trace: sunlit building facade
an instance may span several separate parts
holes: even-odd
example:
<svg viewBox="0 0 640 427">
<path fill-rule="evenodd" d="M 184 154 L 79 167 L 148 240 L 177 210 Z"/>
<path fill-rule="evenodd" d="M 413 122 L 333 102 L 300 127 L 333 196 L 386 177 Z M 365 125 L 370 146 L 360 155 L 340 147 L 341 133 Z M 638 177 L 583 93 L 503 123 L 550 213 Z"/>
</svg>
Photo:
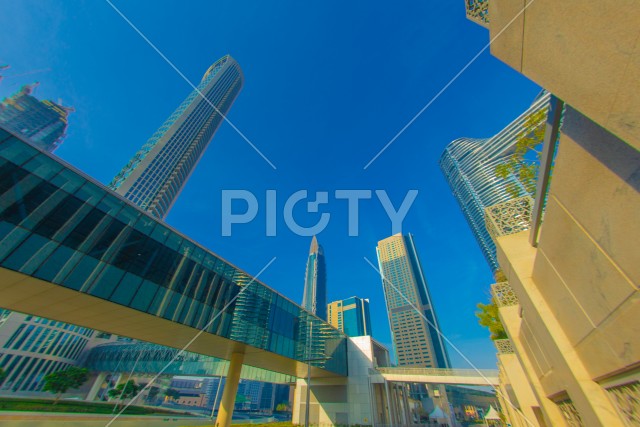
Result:
<svg viewBox="0 0 640 427">
<path fill-rule="evenodd" d="M 439 161 L 441 169 L 490 267 L 494 271 L 499 268 L 496 253 L 496 247 L 485 227 L 485 208 L 514 198 L 507 190 L 509 185 L 522 185 L 515 176 L 510 176 L 505 179 L 496 176 L 496 166 L 504 162 L 514 153 L 519 136 L 526 128 L 527 119 L 538 112 L 548 109 L 550 94 L 543 91 L 528 109 L 492 138 L 479 139 L 465 138 L 456 139 L 447 146 Z"/>
<path fill-rule="evenodd" d="M 0 102 L 0 124 L 7 128 L 28 138 L 35 146 L 52 153 L 62 143 L 68 124 L 68 114 L 74 110 L 49 100 L 40 100 L 32 95 L 37 84 L 25 85 L 18 92 Z"/>
<path fill-rule="evenodd" d="M 305 285 L 302 305 L 305 309 L 314 314 L 323 320 L 327 319 L 326 311 L 327 307 L 326 292 L 326 266 L 324 254 L 322 246 L 318 244 L 316 237 L 314 235 L 312 241 L 308 258 L 305 276 Z"/>
<path fill-rule="evenodd" d="M 442 338 L 438 332 L 440 328 L 417 251 L 411 234 L 403 235 L 399 233 L 378 242 L 377 251 L 378 259 L 394 346 L 398 365 L 405 366 L 444 368 L 450 368 L 449 357 Z"/>
<path fill-rule="evenodd" d="M 108 186 L 158 218 L 164 218 L 172 206 L 220 125 L 226 116 L 243 85 L 244 77 L 239 65 L 233 58 L 227 55 L 214 63 L 206 72 L 197 88 L 193 91 L 115 177 Z"/>
<path fill-rule="evenodd" d="M 371 331 L 371 327 L 369 307 L 369 300 L 354 296 L 349 298 L 328 303 L 327 310 L 328 317 L 327 321 L 338 329 L 342 331 L 347 335 L 353 337 L 359 336 L 372 335 Z"/>
</svg>

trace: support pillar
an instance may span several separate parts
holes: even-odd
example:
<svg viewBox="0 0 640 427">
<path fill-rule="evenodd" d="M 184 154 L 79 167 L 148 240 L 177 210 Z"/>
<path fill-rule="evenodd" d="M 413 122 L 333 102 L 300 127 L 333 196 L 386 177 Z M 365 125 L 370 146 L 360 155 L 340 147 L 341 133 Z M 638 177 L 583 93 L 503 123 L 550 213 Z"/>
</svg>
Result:
<svg viewBox="0 0 640 427">
<path fill-rule="evenodd" d="M 384 383 L 385 388 L 386 406 L 387 407 L 386 414 L 388 424 L 393 424 L 395 423 L 395 419 L 393 415 L 393 411 L 390 399 L 390 394 L 388 381 L 385 378 Z"/>
<path fill-rule="evenodd" d="M 230 427 L 231 425 L 237 391 L 239 385 L 240 375 L 244 358 L 244 353 L 233 353 L 231 358 L 221 401 L 215 426 L 218 427 Z"/>
<path fill-rule="evenodd" d="M 106 378 L 107 373 L 103 372 L 99 372 L 85 400 L 90 401 L 94 401 L 97 395 L 97 394 L 101 388 Z"/>
<path fill-rule="evenodd" d="M 406 416 L 407 422 L 407 424 L 412 424 L 413 422 L 413 418 L 411 412 L 411 410 L 407 393 L 407 385 L 403 383 L 402 388 L 402 393 Z"/>
</svg>

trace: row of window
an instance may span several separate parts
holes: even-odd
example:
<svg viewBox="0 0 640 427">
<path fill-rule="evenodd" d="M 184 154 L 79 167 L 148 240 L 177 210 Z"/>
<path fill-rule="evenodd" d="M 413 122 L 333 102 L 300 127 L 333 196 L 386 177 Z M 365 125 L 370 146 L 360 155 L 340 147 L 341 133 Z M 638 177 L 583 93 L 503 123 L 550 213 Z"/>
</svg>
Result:
<svg viewBox="0 0 640 427">
<path fill-rule="evenodd" d="M 71 366 L 68 362 L 52 359 L 27 356 L 23 355 L 4 354 L 0 356 L 0 366 L 8 375 L 0 386 L 0 389 L 9 390 L 16 392 L 27 391 L 40 391 L 44 385 L 43 379 L 47 374 L 65 369 Z"/>
<path fill-rule="evenodd" d="M 119 187 L 122 183 L 146 156 L 164 134 L 168 130 L 190 105 L 195 98 L 199 95 L 197 91 L 192 91 L 188 97 L 181 104 L 133 157 L 130 161 L 118 174 L 109 185 L 110 188 L 115 189 Z M 198 85 L 198 90 L 202 90 L 208 83 L 218 72 L 226 60 L 215 66 L 207 77 Z"/>
<path fill-rule="evenodd" d="M 43 326 L 38 326 L 22 323 L 5 343 L 4 348 L 18 351 L 22 351 L 49 355 L 55 357 L 70 359 L 76 359 L 88 341 L 88 339 L 83 336 Z"/>
</svg>

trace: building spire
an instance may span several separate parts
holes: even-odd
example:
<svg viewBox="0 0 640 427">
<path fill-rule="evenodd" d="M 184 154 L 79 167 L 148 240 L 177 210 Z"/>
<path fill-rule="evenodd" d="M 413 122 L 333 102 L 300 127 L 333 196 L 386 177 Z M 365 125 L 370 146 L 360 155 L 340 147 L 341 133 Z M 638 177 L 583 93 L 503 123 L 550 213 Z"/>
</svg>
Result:
<svg viewBox="0 0 640 427">
<path fill-rule="evenodd" d="M 314 235 L 311 243 L 310 250 L 309 254 L 312 254 L 318 252 L 319 246 L 316 236 Z"/>
</svg>

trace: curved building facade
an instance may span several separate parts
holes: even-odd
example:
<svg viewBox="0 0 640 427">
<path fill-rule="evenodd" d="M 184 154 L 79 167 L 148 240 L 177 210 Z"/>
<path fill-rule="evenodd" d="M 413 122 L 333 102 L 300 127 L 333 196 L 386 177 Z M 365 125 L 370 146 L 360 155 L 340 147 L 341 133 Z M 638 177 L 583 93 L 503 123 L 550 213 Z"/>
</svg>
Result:
<svg viewBox="0 0 640 427">
<path fill-rule="evenodd" d="M 96 346 L 89 351 L 83 366 L 93 371 L 115 373 L 149 374 L 153 375 L 160 372 L 164 375 L 196 376 L 200 377 L 227 376 L 229 361 L 213 357 L 190 352 L 182 352 L 178 349 L 147 343 L 140 342 L 136 343 L 108 343 Z M 275 383 L 289 384 L 295 381 L 295 377 L 255 367 L 244 365 L 240 374 L 242 379 Z"/>
<path fill-rule="evenodd" d="M 442 155 L 439 162 L 443 173 L 488 263 L 494 272 L 499 268 L 496 256 L 496 249 L 495 244 L 486 230 L 484 216 L 485 208 L 512 199 L 507 189 L 510 184 L 521 185 L 515 176 L 511 176 L 506 179 L 496 177 L 495 168 L 513 154 L 520 134 L 525 128 L 528 117 L 537 112 L 548 109 L 550 94 L 543 91 L 528 109 L 496 135 L 490 138 L 483 139 L 461 138 L 455 140 L 448 145 Z"/>
<path fill-rule="evenodd" d="M 230 108 L 243 86 L 244 78 L 239 65 L 231 56 L 227 55 L 217 61 L 207 70 L 198 86 L 174 112 L 110 183 L 109 187 L 157 217 L 162 219 L 166 216 Z"/>
</svg>

